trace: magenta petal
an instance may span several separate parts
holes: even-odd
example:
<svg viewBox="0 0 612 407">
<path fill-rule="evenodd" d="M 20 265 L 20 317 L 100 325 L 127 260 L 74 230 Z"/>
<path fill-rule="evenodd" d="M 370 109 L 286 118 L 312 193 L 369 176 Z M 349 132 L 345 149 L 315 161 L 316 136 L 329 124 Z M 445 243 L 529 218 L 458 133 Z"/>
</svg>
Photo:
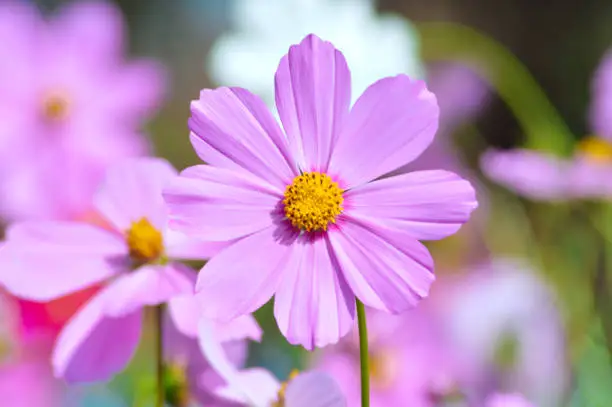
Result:
<svg viewBox="0 0 612 407">
<path fill-rule="evenodd" d="M 199 273 L 196 288 L 197 295 L 203 310 L 203 315 L 222 322 L 228 322 L 242 315 L 250 314 L 268 301 L 276 290 L 286 269 L 292 249 L 292 244 L 295 239 L 288 231 L 279 231 L 280 227 L 270 227 L 244 238 L 221 252 L 210 260 Z"/>
<path fill-rule="evenodd" d="M 171 263 L 165 266 L 144 266 L 133 272 L 119 277 L 109 285 L 107 295 L 111 299 L 105 309 L 106 315 L 117 317 L 129 314 L 146 306 L 152 306 L 164 303 L 177 296 L 192 294 L 194 290 L 193 279 L 186 274 L 191 270 L 179 263 Z"/>
<path fill-rule="evenodd" d="M 485 407 L 534 407 L 534 404 L 533 404 L 527 400 L 521 395 L 517 393 L 512 393 L 506 394 L 496 393 L 488 397 L 485 403 Z"/>
<path fill-rule="evenodd" d="M 331 255 L 327 240 L 323 238 L 312 240 L 305 238 L 295 242 L 291 259 L 285 268 L 282 281 L 276 292 L 274 312 L 280 330 L 290 343 L 299 344 L 310 350 L 336 342 L 352 328 L 355 309 L 355 298 Z"/>
<path fill-rule="evenodd" d="M 435 96 L 428 91 L 423 81 L 411 79 L 404 74 L 379 80 L 369 87 L 358 99 L 352 109 L 333 150 L 329 166 L 329 173 L 337 176 L 349 187 L 355 187 L 394 170 L 418 157 L 431 143 L 438 126 L 439 111 Z"/>
<path fill-rule="evenodd" d="M 276 105 L 294 156 L 303 171 L 326 171 L 332 149 L 344 121 L 348 114 L 351 97 L 351 77 L 345 58 L 331 43 L 324 41 L 311 34 L 298 45 L 292 46 L 287 54 L 282 58 L 275 77 Z"/>
<path fill-rule="evenodd" d="M 484 174 L 492 180 L 511 190 L 531 199 L 540 200 L 553 200 L 566 198 L 568 194 L 570 175 L 568 171 L 569 167 L 567 163 L 558 158 L 534 151 L 517 149 L 507 151 L 489 150 L 481 158 L 481 167 Z"/>
<path fill-rule="evenodd" d="M 260 98 L 241 88 L 223 88 L 212 90 L 206 89 L 201 92 L 200 99 L 191 103 L 191 116 L 189 120 L 189 127 L 193 134 L 192 140 L 195 150 L 203 161 L 213 165 L 254 174 L 274 185 L 287 185 L 297 174 L 297 170 L 288 152 L 287 142 L 276 121 Z"/>
<path fill-rule="evenodd" d="M 117 317 L 109 317 L 106 312 L 106 308 L 112 300 L 107 288 L 96 295 L 70 320 L 60 333 L 56 342 L 52 357 L 52 363 L 55 375 L 73 383 L 80 382 L 106 381 L 125 368 L 135 352 L 140 338 L 142 313 L 137 311 Z"/>
<path fill-rule="evenodd" d="M 322 372 L 311 371 L 299 375 L 288 384 L 286 391 L 285 407 L 344 407 L 347 405 L 345 397 L 336 382 L 329 375 Z"/>
<path fill-rule="evenodd" d="M 127 247 L 121 237 L 111 232 L 91 225 L 65 222 L 24 222 L 10 227 L 7 232 L 7 243 L 0 249 L 0 283 L 16 296 L 37 301 L 47 301 L 74 292 L 111 277 L 127 263 Z"/>
<path fill-rule="evenodd" d="M 277 191 L 265 182 L 247 174 L 206 165 L 189 167 L 164 190 L 164 196 L 170 212 L 170 226 L 191 236 L 208 241 L 224 241 L 236 239 L 271 226 L 274 221 L 274 213 L 282 198 L 282 192 Z"/>
<path fill-rule="evenodd" d="M 167 221 L 167 212 L 162 194 L 163 187 L 177 175 L 176 171 L 166 160 L 154 158 L 139 158 L 126 160 L 117 165 L 112 166 L 107 172 L 106 176 L 95 198 L 95 206 L 118 230 L 123 231 L 129 228 L 132 222 L 139 221 L 142 217 L 146 218 L 161 231 L 165 230 Z"/>
<path fill-rule="evenodd" d="M 416 240 L 409 234 L 384 229 L 374 224 L 364 225 L 348 220 L 342 223 L 339 229 L 330 231 L 329 238 L 340 267 L 348 284 L 356 295 L 364 304 L 374 308 L 393 313 L 399 313 L 411 308 L 428 295 L 429 289 L 434 280 L 433 269 L 433 260 L 426 247 Z"/>
<path fill-rule="evenodd" d="M 383 224 L 387 227 L 403 231 L 420 240 L 431 240 L 444 238 L 456 232 L 469 218 L 470 214 L 477 206 L 474 188 L 465 180 L 453 173 L 445 171 L 432 170 L 412 172 L 372 182 L 344 193 L 347 206 L 346 215 L 360 219 L 366 219 L 374 223 Z"/>
</svg>

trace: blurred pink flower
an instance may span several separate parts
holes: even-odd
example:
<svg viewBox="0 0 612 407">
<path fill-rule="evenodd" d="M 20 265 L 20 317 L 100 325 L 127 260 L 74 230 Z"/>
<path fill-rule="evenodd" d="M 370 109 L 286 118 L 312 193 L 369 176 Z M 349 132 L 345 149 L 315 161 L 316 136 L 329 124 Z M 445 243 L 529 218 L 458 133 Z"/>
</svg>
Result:
<svg viewBox="0 0 612 407">
<path fill-rule="evenodd" d="M 200 347 L 203 354 L 225 382 L 224 386 L 217 389 L 217 395 L 231 402 L 256 407 L 269 407 L 273 406 L 286 407 L 345 407 L 352 404 L 348 404 L 340 389 L 333 379 L 325 373 L 313 371 L 291 375 L 287 382 L 281 383 L 268 371 L 262 368 L 237 369 L 224 350 L 220 345 L 221 341 L 213 323 L 204 319 L 200 321 L 199 326 L 198 338 Z"/>
<path fill-rule="evenodd" d="M 536 407 L 519 394 L 514 393 L 512 394 L 495 394 L 490 397 L 487 401 L 485 407 Z"/>
<path fill-rule="evenodd" d="M 0 129 L 0 216 L 6 220 L 45 219 L 73 219 L 90 212 L 92 196 L 108 165 L 130 156 L 141 155 L 149 150 L 148 143 L 140 133 L 140 127 L 157 109 L 161 100 L 164 81 L 161 67 L 150 61 L 124 62 L 124 23 L 119 9 L 111 3 L 92 1 L 75 1 L 49 20 L 43 18 L 35 7 L 23 1 L 9 0 L 0 4 Z"/>
<path fill-rule="evenodd" d="M 375 180 L 418 156 L 431 142 L 437 128 L 438 110 L 435 97 L 422 82 L 403 75 L 382 79 L 370 86 L 349 110 L 351 88 L 350 73 L 343 56 L 333 45 L 311 34 L 282 58 L 276 76 L 277 106 L 285 134 L 260 98 L 241 88 L 205 89 L 191 106 L 192 116 L 189 121 L 192 144 L 202 160 L 211 164 L 190 167 L 165 192 L 173 227 L 189 235 L 229 246 L 211 259 L 198 275 L 197 293 L 206 316 L 225 321 L 258 309 L 275 294 L 275 314 L 280 330 L 289 342 L 311 349 L 336 342 L 353 327 L 355 297 L 374 308 L 396 313 L 409 309 L 426 296 L 434 279 L 432 257 L 418 239 L 438 240 L 456 232 L 478 205 L 470 183 L 447 171 L 423 171 Z"/>
<path fill-rule="evenodd" d="M 591 94 L 590 119 L 591 129 L 598 135 L 612 142 L 612 50 L 606 53 L 602 59 L 599 66 L 595 72 L 591 86 Z"/>
<path fill-rule="evenodd" d="M 437 407 L 443 400 L 457 396 L 465 397 L 464 390 L 469 389 L 466 385 L 469 381 L 470 371 L 460 364 L 445 340 L 438 324 L 439 319 L 428 310 L 427 303 L 418 308 L 397 316 L 376 312 L 368 312 L 368 328 L 370 340 L 371 400 L 371 407 Z M 356 334 L 346 338 L 336 346 L 325 350 L 319 358 L 315 359 L 314 367 L 328 373 L 337 380 L 347 398 L 349 406 L 360 406 L 360 366 L 358 338 Z"/>
<path fill-rule="evenodd" d="M 126 366 L 139 342 L 143 306 L 170 302 L 170 309 L 183 306 L 183 298 L 194 294 L 194 278 L 192 270 L 173 260 L 177 258 L 202 259 L 211 248 L 168 230 L 166 209 L 161 194 L 163 186 L 177 173 L 165 160 L 150 158 L 127 160 L 110 168 L 104 181 L 94 200 L 96 207 L 108 223 L 107 227 L 75 222 L 45 221 L 16 223 L 7 230 L 7 243 L 0 249 L 0 282 L 14 295 L 34 301 L 48 301 L 91 285 L 107 281 L 107 285 L 82 307 L 61 331 L 54 349 L 53 362 L 55 374 L 72 382 L 106 380 Z M 179 328 L 189 316 L 180 314 Z M 178 305 L 171 304 L 173 299 L 179 301 Z"/>
<path fill-rule="evenodd" d="M 0 391 L 1 403 L 3 407 L 59 407 L 61 394 L 60 390 L 52 376 L 48 365 L 40 361 L 13 362 L 0 366 Z"/>
</svg>

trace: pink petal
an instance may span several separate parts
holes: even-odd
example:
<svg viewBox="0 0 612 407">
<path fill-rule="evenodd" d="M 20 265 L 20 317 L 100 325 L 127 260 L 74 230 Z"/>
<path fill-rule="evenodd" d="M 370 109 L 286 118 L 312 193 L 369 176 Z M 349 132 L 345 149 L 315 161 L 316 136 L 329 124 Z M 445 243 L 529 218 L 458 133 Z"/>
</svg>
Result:
<svg viewBox="0 0 612 407">
<path fill-rule="evenodd" d="M 219 390 L 218 395 L 231 401 L 248 404 L 257 407 L 266 407 L 276 400 L 280 384 L 270 373 L 263 369 L 258 368 L 239 371 L 234 364 L 231 363 L 217 336 L 217 333 L 213 325 L 208 320 L 203 320 L 199 322 L 198 335 L 198 341 L 203 354 L 213 368 L 227 383 L 227 387 Z"/>
<path fill-rule="evenodd" d="M 293 155 L 301 168 L 306 171 L 326 171 L 330 155 L 343 123 L 348 114 L 351 97 L 351 77 L 345 58 L 333 45 L 311 34 L 298 45 L 294 45 L 282 59 L 275 76 L 276 99 L 277 108 L 291 147 Z"/>
<path fill-rule="evenodd" d="M 22 298 L 37 301 L 48 301 L 82 289 L 111 277 L 127 265 L 127 247 L 121 237 L 111 232 L 91 225 L 65 222 L 23 222 L 10 227 L 7 232 L 7 242 L 0 250 L 0 282 L 13 294 Z"/>
<path fill-rule="evenodd" d="M 336 342 L 352 328 L 354 318 L 355 298 L 331 255 L 328 241 L 323 238 L 303 238 L 295 242 L 291 259 L 285 268 L 282 281 L 276 292 L 274 313 L 280 330 L 291 344 L 300 344 L 309 350 Z"/>
<path fill-rule="evenodd" d="M 311 371 L 300 374 L 287 385 L 285 407 L 344 407 L 347 405 L 345 397 L 336 382 L 328 375 L 322 372 Z"/>
<path fill-rule="evenodd" d="M 338 229 L 330 230 L 329 238 L 340 267 L 348 284 L 356 295 L 365 305 L 391 313 L 400 313 L 413 307 L 423 298 L 427 296 L 431 284 L 434 280 L 433 269 L 433 261 L 427 249 L 408 233 L 388 230 L 376 224 L 362 224 L 346 219 Z"/>
<path fill-rule="evenodd" d="M 191 270 L 179 263 L 171 263 L 165 266 L 157 265 L 144 266 L 131 273 L 127 273 L 119 277 L 109 285 L 107 296 L 112 299 L 106 306 L 105 311 L 108 316 L 118 317 L 129 314 L 146 306 L 152 306 L 164 303 L 175 297 L 192 294 L 194 290 L 193 280 L 188 274 Z"/>
<path fill-rule="evenodd" d="M 431 143 L 438 126 L 439 111 L 435 97 L 420 80 L 412 80 L 404 74 L 380 80 L 367 88 L 354 105 L 334 148 L 329 166 L 329 173 L 337 176 L 349 187 L 357 186 L 394 170 L 418 157 Z"/>
<path fill-rule="evenodd" d="M 286 186 L 298 173 L 288 151 L 287 142 L 276 121 L 260 98 L 241 88 L 223 88 L 214 90 L 206 89 L 201 92 L 200 99 L 191 103 L 191 116 L 189 120 L 189 127 L 193 134 L 192 139 L 195 150 L 203 161 L 213 165 L 254 174 L 274 185 Z"/>
<path fill-rule="evenodd" d="M 517 150 L 502 151 L 490 150 L 481 156 L 481 168 L 484 174 L 495 182 L 525 197 L 538 200 L 554 200 L 566 198 L 568 191 L 568 166 L 566 162 L 552 156 L 534 151 L 515 149 Z"/>
<path fill-rule="evenodd" d="M 206 165 L 201 165 L 188 168 L 165 189 L 164 196 L 170 212 L 170 226 L 188 235 L 208 241 L 226 241 L 242 237 L 261 230 L 270 227 L 278 216 L 274 214 L 282 199 L 282 193 L 277 191 L 264 182 L 248 174 Z"/>
<path fill-rule="evenodd" d="M 108 287 L 91 299 L 67 324 L 58 336 L 52 357 L 52 363 L 55 375 L 73 383 L 80 382 L 107 381 L 125 368 L 135 352 L 140 338 L 142 313 L 137 311 L 117 317 L 111 317 L 107 314 L 106 309 L 112 300 Z"/>
<path fill-rule="evenodd" d="M 167 222 L 167 211 L 162 194 L 163 187 L 176 177 L 177 172 L 166 160 L 154 158 L 140 158 L 136 159 L 129 159 L 113 166 L 108 170 L 105 178 L 95 198 L 95 204 L 98 211 L 119 230 L 123 231 L 129 228 L 131 223 L 139 220 L 144 217 L 160 230 L 165 230 Z"/>
<path fill-rule="evenodd" d="M 456 232 L 469 218 L 470 214 L 477 206 L 474 188 L 465 180 L 453 173 L 445 171 L 431 170 L 433 171 L 419 171 L 400 175 L 372 182 L 345 193 L 346 215 L 360 219 L 364 219 L 406 232 L 416 239 L 432 240 L 444 238 Z"/>
<path fill-rule="evenodd" d="M 173 229 L 167 229 L 165 235 L 165 247 L 167 255 L 173 259 L 186 260 L 204 260 L 208 259 L 228 246 L 233 242 L 210 242 L 201 240 Z"/>
<path fill-rule="evenodd" d="M 244 238 L 226 249 L 211 259 L 199 273 L 196 288 L 197 295 L 203 310 L 203 315 L 222 322 L 228 322 L 242 315 L 251 313 L 266 303 L 276 290 L 288 264 L 295 238 L 289 231 L 283 230 L 279 227 L 273 226 Z"/>
<path fill-rule="evenodd" d="M 521 395 L 517 393 L 503 394 L 499 393 L 495 393 L 486 400 L 485 406 L 488 407 L 535 407 L 532 403 L 528 401 Z"/>
</svg>

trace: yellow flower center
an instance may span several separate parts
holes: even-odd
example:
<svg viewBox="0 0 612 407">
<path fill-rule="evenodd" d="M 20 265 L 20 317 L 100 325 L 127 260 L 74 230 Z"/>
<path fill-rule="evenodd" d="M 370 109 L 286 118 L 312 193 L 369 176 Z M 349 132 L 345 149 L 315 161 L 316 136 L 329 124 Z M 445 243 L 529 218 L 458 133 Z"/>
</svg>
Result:
<svg viewBox="0 0 612 407">
<path fill-rule="evenodd" d="M 576 148 L 578 153 L 589 160 L 596 163 L 612 163 L 612 144 L 602 138 L 594 136 L 588 136 L 579 141 Z"/>
<path fill-rule="evenodd" d="M 46 120 L 53 122 L 57 122 L 62 120 L 66 118 L 68 114 L 69 106 L 68 101 L 64 98 L 56 94 L 52 94 L 44 98 L 43 103 L 43 115 Z"/>
<path fill-rule="evenodd" d="M 387 351 L 371 352 L 369 356 L 370 376 L 374 386 L 380 389 L 389 387 L 393 384 L 398 372 L 398 367 L 397 360 L 392 352 Z"/>
<path fill-rule="evenodd" d="M 151 262 L 160 259 L 164 253 L 163 236 L 146 218 L 142 218 L 136 222 L 133 222 L 131 226 L 126 232 L 126 241 L 129 248 L 129 253 L 132 259 L 138 262 Z"/>
<path fill-rule="evenodd" d="M 293 369 L 289 375 L 288 379 L 282 383 L 277 395 L 277 401 L 273 403 L 271 407 L 285 407 L 286 390 L 290 382 L 294 379 L 299 375 L 299 371 L 297 369 Z"/>
<path fill-rule="evenodd" d="M 186 364 L 181 362 L 171 362 L 164 368 L 164 386 L 166 401 L 169 405 L 176 407 L 188 407 L 191 400 L 188 377 L 186 371 Z"/>
<path fill-rule="evenodd" d="M 343 190 L 326 174 L 318 172 L 308 172 L 294 178 L 293 182 L 286 188 L 283 201 L 285 215 L 293 226 L 301 230 L 311 232 L 316 231 L 327 230 L 329 223 L 335 223 L 337 216 L 343 211 Z"/>
</svg>

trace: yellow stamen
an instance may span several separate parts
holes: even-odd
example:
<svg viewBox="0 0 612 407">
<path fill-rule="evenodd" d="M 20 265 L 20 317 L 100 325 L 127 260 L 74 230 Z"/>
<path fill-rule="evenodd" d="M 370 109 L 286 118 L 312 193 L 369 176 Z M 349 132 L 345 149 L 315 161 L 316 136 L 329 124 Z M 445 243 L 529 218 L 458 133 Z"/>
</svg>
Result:
<svg viewBox="0 0 612 407">
<path fill-rule="evenodd" d="M 612 143 L 609 142 L 602 138 L 594 136 L 588 136 L 579 141 L 576 148 L 578 153 L 589 160 L 598 163 L 612 163 Z"/>
<path fill-rule="evenodd" d="M 68 101 L 64 98 L 55 94 L 51 94 L 43 100 L 43 115 L 47 120 L 55 122 L 60 121 L 66 118 L 68 114 Z"/>
<path fill-rule="evenodd" d="M 315 231 L 327 230 L 329 223 L 335 223 L 337 216 L 343 211 L 343 190 L 326 174 L 318 172 L 308 172 L 294 178 L 293 182 L 286 188 L 283 202 L 285 215 L 293 226 L 301 230 L 310 232 Z"/>
<path fill-rule="evenodd" d="M 370 372 L 370 376 L 372 380 L 372 384 L 377 388 L 382 389 L 390 387 L 393 383 L 397 375 L 398 371 L 397 360 L 392 352 L 388 351 L 371 352 L 369 358 Z"/>
<path fill-rule="evenodd" d="M 151 262 L 160 259 L 164 253 L 163 236 L 146 218 L 141 218 L 138 222 L 133 222 L 131 226 L 126 232 L 126 239 L 129 249 L 129 253 L 133 260 L 140 262 Z"/>
<path fill-rule="evenodd" d="M 299 371 L 297 369 L 293 369 L 289 375 L 287 380 L 282 383 L 277 395 L 277 401 L 273 403 L 271 407 L 285 407 L 285 403 L 286 391 L 289 384 L 294 379 L 299 375 Z"/>
</svg>

